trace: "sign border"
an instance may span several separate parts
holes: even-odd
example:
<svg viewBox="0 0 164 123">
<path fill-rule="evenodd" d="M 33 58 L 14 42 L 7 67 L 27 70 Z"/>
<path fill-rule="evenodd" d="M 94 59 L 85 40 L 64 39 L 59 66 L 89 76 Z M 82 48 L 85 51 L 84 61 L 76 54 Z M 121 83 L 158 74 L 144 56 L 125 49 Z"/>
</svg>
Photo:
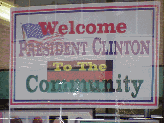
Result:
<svg viewBox="0 0 164 123">
<path fill-rule="evenodd" d="M 125 106 L 129 105 L 134 106 L 151 106 L 153 107 L 158 105 L 158 94 L 157 90 L 158 88 L 157 84 L 158 85 L 157 81 L 158 81 L 157 75 L 158 61 L 159 63 L 158 56 L 158 48 L 159 26 L 159 5 L 155 4 L 156 5 L 143 5 L 123 6 L 113 6 L 93 7 L 86 7 L 66 8 L 47 9 L 31 10 L 25 10 L 11 11 L 11 43 L 10 50 L 11 48 L 10 61 L 11 59 L 10 66 L 10 83 L 11 81 L 10 90 L 10 105 L 53 105 L 102 105 L 106 107 L 110 105 L 116 105 Z M 45 103 L 46 100 L 32 100 L 31 104 L 31 100 L 15 100 L 15 80 L 16 52 L 14 52 L 15 51 L 16 47 L 16 16 L 18 15 L 29 14 L 33 14 L 56 13 L 60 12 L 64 13 L 69 12 L 77 12 L 100 11 L 113 11 L 113 10 L 117 11 L 124 10 L 153 10 L 153 30 L 152 35 L 153 43 L 153 52 L 152 63 L 153 61 L 152 70 L 152 88 L 151 86 L 152 91 L 151 96 L 151 100 L 116 100 L 68 100 L 58 100 L 53 102 L 55 103 L 49 102 L 51 103 Z M 156 55 L 155 62 L 154 61 L 154 40 L 156 41 L 156 52 L 155 50 Z M 155 94 L 154 96 L 153 91 L 154 79 L 155 81 Z M 154 31 L 154 24 L 156 24 L 156 28 Z M 44 101 L 38 103 L 35 101 Z M 154 34 L 155 35 L 156 35 L 156 39 L 154 39 Z M 23 104 L 22 101 L 27 101 Z M 14 85 L 14 91 L 12 88 Z M 88 101 L 85 104 L 84 101 Z M 136 102 L 142 102 L 140 103 L 135 104 L 137 103 Z M 144 102 L 150 102 L 148 103 L 142 103 Z M 46 101 L 50 101 L 52 100 L 48 100 Z M 65 101 L 65 102 L 60 102 L 62 101 Z M 14 51 L 13 51 L 13 47 L 14 48 Z M 68 102 L 67 103 L 66 101 L 70 101 Z M 111 103 L 108 102 L 112 101 L 111 102 Z M 36 102 L 36 103 L 32 103 L 34 102 Z M 131 103 L 126 103 L 129 102 Z"/>
</svg>

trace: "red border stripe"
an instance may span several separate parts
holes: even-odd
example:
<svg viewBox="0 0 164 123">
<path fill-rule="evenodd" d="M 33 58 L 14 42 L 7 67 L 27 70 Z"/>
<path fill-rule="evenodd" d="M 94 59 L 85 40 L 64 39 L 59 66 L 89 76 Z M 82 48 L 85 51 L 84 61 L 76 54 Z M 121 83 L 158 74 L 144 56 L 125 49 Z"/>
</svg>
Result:
<svg viewBox="0 0 164 123">
<path fill-rule="evenodd" d="M 91 105 L 89 104 L 96 105 L 130 105 L 134 106 L 132 105 L 137 106 L 135 105 L 140 106 L 156 106 L 156 103 L 152 104 L 136 104 L 128 103 L 130 104 L 126 103 L 97 103 L 93 102 L 95 103 L 12 103 L 12 105 Z"/>
<path fill-rule="evenodd" d="M 45 11 L 49 11 L 64 10 L 75 10 L 88 9 L 92 9 L 90 10 L 97 9 L 103 9 L 118 8 L 134 8 L 141 7 L 139 8 L 144 7 L 155 7 L 158 5 L 138 5 L 136 6 L 112 6 L 98 7 L 83 7 L 69 8 L 61 8 L 51 9 L 47 9 L 33 10 L 28 10 L 14 11 L 11 13 L 18 13 L 22 12 L 20 13 L 25 12 L 36 12 L 43 11 L 41 12 Z"/>
</svg>

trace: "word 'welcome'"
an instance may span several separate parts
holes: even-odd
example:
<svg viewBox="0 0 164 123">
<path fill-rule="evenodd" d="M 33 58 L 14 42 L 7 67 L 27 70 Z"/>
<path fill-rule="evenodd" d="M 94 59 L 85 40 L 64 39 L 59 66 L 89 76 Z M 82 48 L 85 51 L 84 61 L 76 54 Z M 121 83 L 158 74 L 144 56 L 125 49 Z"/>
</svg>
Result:
<svg viewBox="0 0 164 123">
<path fill-rule="evenodd" d="M 96 25 L 92 23 L 90 23 L 86 25 L 82 24 L 77 24 L 74 29 L 74 21 L 69 21 L 69 26 L 68 26 L 65 24 L 60 25 L 58 26 L 58 30 L 59 34 L 63 34 L 63 35 L 68 33 L 69 34 L 75 34 L 75 32 L 78 34 L 84 34 L 85 32 L 89 34 L 93 34 L 97 32 L 98 33 L 116 33 L 116 32 L 120 33 L 124 33 L 126 32 L 126 28 L 127 28 L 125 23 L 121 22 L 122 23 L 118 23 L 115 27 L 114 23 L 97 23 L 97 25 Z M 45 35 L 49 32 L 50 34 L 54 34 L 56 27 L 57 26 L 59 22 L 57 21 L 53 21 L 51 22 L 40 22 L 38 23 L 40 26 L 42 30 L 43 34 L 44 35 Z M 111 27 L 111 29 L 110 30 L 107 28 Z M 105 28 L 105 29 L 102 28 L 106 27 Z M 97 29 L 98 27 L 98 31 Z M 69 33 L 68 31 L 69 29 Z"/>
</svg>

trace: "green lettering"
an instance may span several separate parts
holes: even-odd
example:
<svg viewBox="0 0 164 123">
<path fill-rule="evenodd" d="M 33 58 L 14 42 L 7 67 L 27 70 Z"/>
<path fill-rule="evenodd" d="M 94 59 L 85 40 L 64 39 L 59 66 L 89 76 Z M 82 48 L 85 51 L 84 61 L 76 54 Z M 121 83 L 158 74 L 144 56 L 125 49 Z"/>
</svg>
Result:
<svg viewBox="0 0 164 123">
<path fill-rule="evenodd" d="M 34 92 L 37 90 L 38 86 L 36 86 L 36 88 L 32 90 L 30 87 L 30 79 L 34 78 L 36 81 L 37 83 L 38 81 L 38 76 L 36 75 L 37 76 L 31 75 L 29 75 L 26 80 L 26 88 L 28 91 L 33 93 Z"/>
<path fill-rule="evenodd" d="M 54 88 L 56 87 L 55 84 L 58 83 L 54 80 L 51 80 L 52 85 L 51 92 L 55 92 L 58 91 Z"/>
<path fill-rule="evenodd" d="M 62 81 L 64 86 L 63 91 L 64 92 L 68 92 L 68 89 L 66 80 L 64 80 Z"/>
<path fill-rule="evenodd" d="M 87 92 L 86 85 L 86 81 L 84 79 L 80 82 L 84 85 L 83 86 L 82 92 Z"/>
<path fill-rule="evenodd" d="M 130 86 L 128 90 L 128 83 L 130 83 L 130 80 L 128 80 L 128 76 L 127 75 L 123 81 L 125 84 L 125 92 L 129 92 L 130 90 Z"/>
<path fill-rule="evenodd" d="M 118 76 L 119 80 L 116 80 L 116 83 L 118 83 L 118 88 L 115 90 L 118 92 L 122 92 L 121 86 L 121 82 L 120 77 L 121 79 L 121 74 L 118 74 Z"/>
<path fill-rule="evenodd" d="M 143 80 L 138 80 L 139 86 L 137 88 L 137 80 L 133 80 L 131 81 L 133 84 L 134 88 L 136 92 L 136 93 L 135 95 L 132 91 L 131 96 L 134 98 L 136 98 L 142 83 L 143 83 Z"/>
<path fill-rule="evenodd" d="M 49 82 L 48 84 L 47 80 L 41 80 L 39 86 L 41 92 L 47 92 L 49 88 Z M 43 83 L 47 84 L 46 85 L 46 88 L 44 90 L 42 86 L 43 86 Z"/>
<path fill-rule="evenodd" d="M 71 86 L 71 87 L 70 91 L 73 92 L 75 91 L 74 86 L 74 80 L 70 80 Z"/>
</svg>

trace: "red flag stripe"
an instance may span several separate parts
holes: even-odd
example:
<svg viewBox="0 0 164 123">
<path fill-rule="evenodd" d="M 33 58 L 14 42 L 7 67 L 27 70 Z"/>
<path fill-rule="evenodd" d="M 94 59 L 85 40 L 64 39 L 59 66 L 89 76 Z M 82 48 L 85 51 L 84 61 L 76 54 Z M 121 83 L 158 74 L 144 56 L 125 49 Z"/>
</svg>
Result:
<svg viewBox="0 0 164 123">
<path fill-rule="evenodd" d="M 47 72 L 47 80 L 49 81 L 53 80 L 57 80 L 57 79 L 61 80 L 61 81 L 65 79 L 68 83 L 70 80 L 74 80 L 79 79 L 81 81 L 83 79 L 88 82 L 89 80 L 93 80 L 93 81 L 97 80 L 101 81 L 105 79 L 107 80 L 112 79 L 113 73 L 112 71 L 103 71 L 105 72 L 99 71 L 77 71 L 79 72 L 75 71 L 67 71 L 57 72 L 51 71 L 53 72 Z"/>
</svg>

